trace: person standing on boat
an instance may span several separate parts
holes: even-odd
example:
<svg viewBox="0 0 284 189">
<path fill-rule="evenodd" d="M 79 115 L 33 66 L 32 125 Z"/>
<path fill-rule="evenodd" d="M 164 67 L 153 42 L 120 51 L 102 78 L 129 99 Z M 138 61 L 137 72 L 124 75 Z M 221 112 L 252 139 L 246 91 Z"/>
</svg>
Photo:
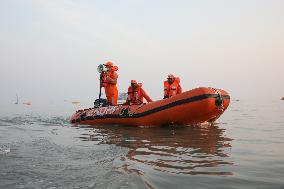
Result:
<svg viewBox="0 0 284 189">
<path fill-rule="evenodd" d="M 107 99 L 108 103 L 111 105 L 117 105 L 118 97 L 118 90 L 116 85 L 117 83 L 118 74 L 116 72 L 118 69 L 118 67 L 113 65 L 113 63 L 109 61 L 110 62 L 106 62 L 104 65 L 107 70 L 106 72 L 102 72 L 100 76 L 101 80 L 101 87 L 103 87 L 105 88 L 105 92 Z"/>
<path fill-rule="evenodd" d="M 168 80 L 164 81 L 164 99 L 177 95 L 177 94 L 181 94 L 182 93 L 182 89 L 180 85 L 180 79 L 179 77 L 175 77 L 173 74 L 169 74 L 167 79 Z"/>
<path fill-rule="evenodd" d="M 145 98 L 147 102 L 152 102 L 152 100 L 143 89 L 142 87 L 142 83 L 137 83 L 137 81 L 135 80 L 131 80 L 131 86 L 129 86 L 128 91 L 128 96 L 125 104 L 133 104 L 137 105 L 143 104 L 143 98 Z"/>
</svg>

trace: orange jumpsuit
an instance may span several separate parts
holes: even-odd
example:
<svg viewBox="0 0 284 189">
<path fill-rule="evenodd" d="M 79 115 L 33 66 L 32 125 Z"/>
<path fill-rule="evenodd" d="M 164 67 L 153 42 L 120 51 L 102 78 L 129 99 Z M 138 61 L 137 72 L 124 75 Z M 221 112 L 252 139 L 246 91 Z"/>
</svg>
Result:
<svg viewBox="0 0 284 189">
<path fill-rule="evenodd" d="M 128 89 L 128 95 L 127 100 L 125 104 L 141 104 L 143 103 L 143 99 L 144 97 L 147 101 L 148 102 L 152 102 L 151 98 L 147 95 L 147 94 L 142 88 L 142 84 L 139 84 L 138 87 L 135 88 L 131 86 Z"/>
<path fill-rule="evenodd" d="M 118 90 L 116 85 L 117 83 L 118 74 L 113 70 L 111 69 L 110 71 L 106 73 L 102 73 L 101 76 L 101 86 L 105 88 L 105 91 L 108 103 L 111 105 L 117 105 L 118 97 Z"/>
<path fill-rule="evenodd" d="M 164 81 L 164 98 L 170 98 L 168 97 L 174 96 L 178 94 L 182 93 L 182 89 L 180 85 L 180 82 L 178 78 L 175 78 L 174 82 L 171 85 L 168 81 Z"/>
</svg>

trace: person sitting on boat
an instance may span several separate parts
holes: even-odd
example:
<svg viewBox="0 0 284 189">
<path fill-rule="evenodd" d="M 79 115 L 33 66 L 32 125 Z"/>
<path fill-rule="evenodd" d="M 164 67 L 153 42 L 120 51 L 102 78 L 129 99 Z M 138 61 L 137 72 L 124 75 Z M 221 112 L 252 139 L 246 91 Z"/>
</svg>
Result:
<svg viewBox="0 0 284 189">
<path fill-rule="evenodd" d="M 117 83 L 118 74 L 116 72 L 118 69 L 118 67 L 113 65 L 113 63 L 109 61 L 104 64 L 107 70 L 106 72 L 102 72 L 100 76 L 101 78 L 101 87 L 104 87 L 108 103 L 110 104 L 108 105 L 117 105 L 118 97 L 118 90 L 116 85 Z"/>
<path fill-rule="evenodd" d="M 145 98 L 147 102 L 152 102 L 152 100 L 151 99 L 143 89 L 142 87 L 142 83 L 137 83 L 137 81 L 135 80 L 131 80 L 131 86 L 129 86 L 128 90 L 128 94 L 127 99 L 125 104 L 143 104 L 143 98 Z"/>
<path fill-rule="evenodd" d="M 173 74 L 169 74 L 167 79 L 168 80 L 164 81 L 164 99 L 174 96 L 178 94 L 182 93 L 182 89 L 180 85 L 180 79 L 179 77 L 175 77 Z"/>
</svg>

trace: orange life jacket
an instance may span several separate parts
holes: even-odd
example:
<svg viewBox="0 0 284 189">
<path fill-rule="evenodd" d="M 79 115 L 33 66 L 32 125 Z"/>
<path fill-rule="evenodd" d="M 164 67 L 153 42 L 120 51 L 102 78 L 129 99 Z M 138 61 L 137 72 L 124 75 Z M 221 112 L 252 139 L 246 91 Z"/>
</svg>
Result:
<svg viewBox="0 0 284 189">
<path fill-rule="evenodd" d="M 101 83 L 103 87 L 106 87 L 108 85 L 116 85 L 117 83 L 118 74 L 115 72 L 117 71 L 111 68 L 111 70 L 110 71 L 101 73 L 100 78 L 101 76 Z"/>
<path fill-rule="evenodd" d="M 136 88 L 134 88 L 130 86 L 128 89 L 128 94 L 127 101 L 132 103 L 135 104 L 142 104 L 143 102 L 143 96 L 141 92 L 141 90 L 142 84 L 138 84 L 138 87 Z"/>
<path fill-rule="evenodd" d="M 181 93 L 182 91 L 182 90 L 179 84 L 180 83 L 180 79 L 179 78 L 175 78 L 174 82 L 171 84 L 168 83 L 168 81 L 164 81 L 164 97 L 169 97 L 174 96 Z"/>
<path fill-rule="evenodd" d="M 108 72 L 101 75 L 101 86 L 105 88 L 106 97 L 107 96 L 118 96 L 118 92 L 116 84 L 117 84 L 117 82 L 118 74 L 114 71 L 118 69 L 117 68 L 115 65 L 116 68 L 114 70 L 113 68 Z"/>
</svg>

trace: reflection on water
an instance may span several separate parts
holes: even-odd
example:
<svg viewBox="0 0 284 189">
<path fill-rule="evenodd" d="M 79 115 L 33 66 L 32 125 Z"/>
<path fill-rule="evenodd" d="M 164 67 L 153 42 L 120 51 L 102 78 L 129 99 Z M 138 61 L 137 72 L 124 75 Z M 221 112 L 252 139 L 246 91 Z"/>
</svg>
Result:
<svg viewBox="0 0 284 189">
<path fill-rule="evenodd" d="M 219 121 L 227 124 L 197 127 L 171 127 L 141 128 L 112 126 L 96 126 L 92 128 L 85 128 L 71 127 L 68 117 L 73 111 L 64 114 L 64 108 L 53 107 L 45 109 L 35 109 L 35 105 L 29 106 L 25 113 L 21 111 L 28 106 L 14 106 L 7 112 L 6 106 L 0 106 L 0 188 L 148 188 L 161 188 L 165 189 L 180 188 L 274 188 L 283 188 L 284 162 L 284 108 L 283 103 L 267 99 L 251 100 L 233 101 L 230 109 Z M 235 139 L 233 141 L 225 136 Z"/>
<path fill-rule="evenodd" d="M 80 138 L 84 141 L 93 141 L 99 144 L 114 144 L 118 146 L 130 148 L 126 157 L 121 158 L 122 165 L 121 167 L 125 171 L 134 171 L 143 174 L 147 170 L 152 170 L 169 173 L 199 175 L 232 175 L 228 167 L 233 163 L 229 161 L 230 143 L 231 139 L 224 136 L 224 131 L 226 130 L 220 128 L 216 125 L 194 126 L 162 127 L 138 128 L 130 127 L 108 126 L 96 126 L 91 129 L 85 128 L 88 133 L 86 134 L 82 134 Z"/>
</svg>

